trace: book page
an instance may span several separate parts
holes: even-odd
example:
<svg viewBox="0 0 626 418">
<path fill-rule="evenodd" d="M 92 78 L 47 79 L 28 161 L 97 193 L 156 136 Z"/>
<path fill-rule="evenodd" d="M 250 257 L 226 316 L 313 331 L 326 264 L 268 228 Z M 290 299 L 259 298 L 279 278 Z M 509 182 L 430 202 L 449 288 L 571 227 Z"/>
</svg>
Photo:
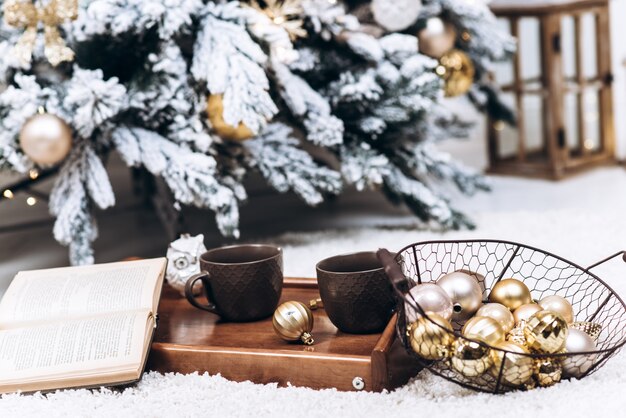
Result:
<svg viewBox="0 0 626 418">
<path fill-rule="evenodd" d="M 14 279 L 4 295 L 0 307 L 0 328 L 8 328 L 28 323 L 82 317 L 105 313 L 142 309 L 151 310 L 155 309 L 155 292 L 160 292 L 166 262 L 164 258 L 95 265 L 20 272 Z"/>
<path fill-rule="evenodd" d="M 146 310 L 97 316 L 87 319 L 79 319 L 28 327 L 0 331 L 0 388 L 15 383 L 26 386 L 30 383 L 83 376 L 94 376 L 94 383 L 105 383 L 97 379 L 98 373 L 111 373 L 116 370 L 122 371 L 132 369 L 139 373 L 146 348 L 146 333 L 151 331 L 154 325 L 154 319 L 150 312 Z"/>
</svg>

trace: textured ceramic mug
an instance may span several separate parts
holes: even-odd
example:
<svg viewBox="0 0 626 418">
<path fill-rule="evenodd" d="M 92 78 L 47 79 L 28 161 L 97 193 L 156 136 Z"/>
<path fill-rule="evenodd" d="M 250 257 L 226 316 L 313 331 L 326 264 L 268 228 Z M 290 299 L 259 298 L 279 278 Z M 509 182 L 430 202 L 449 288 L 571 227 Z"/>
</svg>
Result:
<svg viewBox="0 0 626 418">
<path fill-rule="evenodd" d="M 350 254 L 334 256 L 320 261 L 316 266 L 319 289 L 324 308 L 331 322 L 340 330 L 348 333 L 361 334 L 381 332 L 387 325 L 393 313 L 395 303 L 391 285 L 375 252 L 360 252 Z"/>
<path fill-rule="evenodd" d="M 191 277 L 187 282 L 185 288 L 185 294 L 190 303 L 197 308 L 217 314 L 224 320 L 235 322 L 244 322 L 258 320 L 272 315 L 278 304 L 281 295 L 283 282 L 283 260 L 281 248 L 269 245 L 237 245 L 212 249 L 202 254 L 200 258 L 201 272 Z M 201 304 L 194 296 L 192 292 L 193 286 L 198 280 L 202 281 L 204 291 L 208 304 Z"/>
</svg>

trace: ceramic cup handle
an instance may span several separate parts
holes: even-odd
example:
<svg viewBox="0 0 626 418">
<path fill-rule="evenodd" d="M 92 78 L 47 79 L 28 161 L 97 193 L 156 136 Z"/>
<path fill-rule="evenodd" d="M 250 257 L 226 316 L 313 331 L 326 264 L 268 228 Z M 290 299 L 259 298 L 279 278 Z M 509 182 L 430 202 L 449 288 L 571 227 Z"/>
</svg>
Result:
<svg viewBox="0 0 626 418">
<path fill-rule="evenodd" d="M 210 276 L 208 272 L 204 271 L 194 275 L 189 278 L 185 285 L 185 295 L 188 301 L 195 307 L 199 309 L 218 314 L 217 313 L 216 305 L 207 299 L 208 304 L 204 305 L 198 302 L 193 293 L 193 288 L 196 282 L 201 279 L 205 277 L 208 279 Z"/>
</svg>

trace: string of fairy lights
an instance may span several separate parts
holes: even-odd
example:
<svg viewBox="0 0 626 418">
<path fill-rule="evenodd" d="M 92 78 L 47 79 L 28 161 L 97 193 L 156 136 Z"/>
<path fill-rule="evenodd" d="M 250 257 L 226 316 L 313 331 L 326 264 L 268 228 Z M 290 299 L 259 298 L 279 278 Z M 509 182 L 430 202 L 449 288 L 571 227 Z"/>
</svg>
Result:
<svg viewBox="0 0 626 418">
<path fill-rule="evenodd" d="M 31 187 L 54 174 L 58 170 L 52 169 L 41 171 L 34 168 L 28 171 L 28 177 L 2 187 L 2 193 L 0 196 L 0 201 L 7 200 L 13 200 L 17 199 L 17 195 L 25 191 L 26 195 L 24 202 L 30 207 L 37 205 L 42 200 L 47 200 L 48 196 L 44 193 L 32 189 Z"/>
</svg>

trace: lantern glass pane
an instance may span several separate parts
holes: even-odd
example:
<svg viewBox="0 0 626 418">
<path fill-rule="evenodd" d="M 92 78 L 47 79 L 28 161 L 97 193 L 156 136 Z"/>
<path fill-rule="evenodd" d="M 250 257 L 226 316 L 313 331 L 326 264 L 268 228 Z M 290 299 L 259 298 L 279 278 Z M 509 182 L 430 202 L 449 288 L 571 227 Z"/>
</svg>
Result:
<svg viewBox="0 0 626 418">
<path fill-rule="evenodd" d="M 523 114 L 524 113 L 523 121 L 524 135 L 525 140 L 524 144 L 526 152 L 529 154 L 538 154 L 544 152 L 544 141 L 543 100 L 541 96 L 532 94 L 527 94 L 522 97 Z"/>
<path fill-rule="evenodd" d="M 582 68 L 583 76 L 588 79 L 596 77 L 597 73 L 597 57 L 596 14 L 589 12 L 583 14 L 581 17 L 581 28 L 580 33 L 582 44 L 581 54 L 582 56 Z"/>
<path fill-rule="evenodd" d="M 494 75 L 496 83 L 502 86 L 511 85 L 514 81 L 514 73 L 513 60 L 511 59 L 501 61 L 494 63 Z M 504 18 L 500 18 L 497 20 L 499 29 L 506 33 L 511 33 L 511 28 L 510 21 Z"/>
<path fill-rule="evenodd" d="M 564 97 L 564 117 L 566 137 L 568 147 L 571 151 L 576 152 L 580 151 L 578 107 L 578 95 L 575 93 L 566 93 Z"/>
<path fill-rule="evenodd" d="M 576 42 L 575 21 L 573 16 L 569 15 L 564 15 L 561 19 L 561 46 L 563 69 L 564 78 L 568 81 L 572 81 L 577 77 L 576 64 Z"/>
<path fill-rule="evenodd" d="M 520 76 L 527 88 L 536 88 L 541 86 L 541 51 L 540 24 L 538 18 L 528 17 L 524 17 L 519 20 L 518 29 L 519 54 L 520 68 Z"/>
<path fill-rule="evenodd" d="M 497 123 L 497 133 L 499 138 L 498 147 L 498 153 L 500 158 L 505 158 L 515 156 L 517 155 L 518 148 L 519 134 L 516 128 L 512 127 L 505 123 Z M 518 113 L 515 104 L 515 96 L 511 93 L 502 93 L 501 98 L 504 104 L 515 110 L 516 118 Z"/>
<path fill-rule="evenodd" d="M 598 151 L 601 149 L 600 134 L 600 126 L 598 90 L 594 88 L 588 88 L 583 92 L 584 132 L 584 147 L 589 151 Z"/>
</svg>

